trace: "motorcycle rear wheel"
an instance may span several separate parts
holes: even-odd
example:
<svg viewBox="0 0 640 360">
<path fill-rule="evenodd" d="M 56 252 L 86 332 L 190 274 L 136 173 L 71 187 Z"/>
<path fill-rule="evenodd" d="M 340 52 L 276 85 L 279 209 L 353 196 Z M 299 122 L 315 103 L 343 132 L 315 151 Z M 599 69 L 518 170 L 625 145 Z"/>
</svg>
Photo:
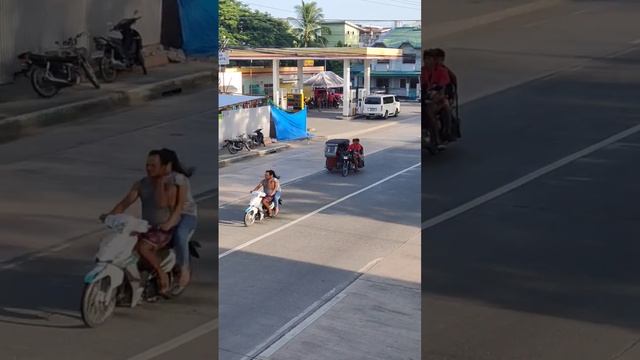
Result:
<svg viewBox="0 0 640 360">
<path fill-rule="evenodd" d="M 110 54 L 105 54 L 105 56 L 100 59 L 99 69 L 101 77 L 106 83 L 110 83 L 116 80 L 118 74 L 117 71 L 113 66 L 113 62 Z"/>
<path fill-rule="evenodd" d="M 40 97 L 46 98 L 50 98 L 54 96 L 59 92 L 60 88 L 55 84 L 46 79 L 45 75 L 46 75 L 45 69 L 38 67 L 36 67 L 32 70 L 30 78 L 31 82 L 33 88 Z"/>
<path fill-rule="evenodd" d="M 235 154 L 239 151 L 238 150 L 233 144 L 229 144 L 228 143 L 227 148 L 230 154 Z"/>
<path fill-rule="evenodd" d="M 81 310 L 81 314 L 83 321 L 88 327 L 94 328 L 103 324 L 114 312 L 116 305 L 116 291 L 113 292 L 110 299 L 108 299 L 106 304 L 97 304 L 96 296 L 102 292 L 106 292 L 110 285 L 110 277 L 105 277 L 98 281 L 90 284 L 85 284 L 82 297 Z"/>
</svg>

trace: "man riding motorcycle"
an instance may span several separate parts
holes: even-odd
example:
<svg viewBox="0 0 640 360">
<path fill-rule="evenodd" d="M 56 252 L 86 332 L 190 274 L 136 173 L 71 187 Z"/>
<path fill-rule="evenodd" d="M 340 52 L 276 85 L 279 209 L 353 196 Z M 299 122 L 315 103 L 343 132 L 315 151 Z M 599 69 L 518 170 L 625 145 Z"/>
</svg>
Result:
<svg viewBox="0 0 640 360">
<path fill-rule="evenodd" d="M 445 149 L 443 142 L 451 139 L 451 135 L 452 113 L 446 91 L 447 87 L 452 85 L 448 69 L 441 64 L 437 59 L 438 51 L 430 50 L 423 51 L 424 63 L 421 74 L 421 85 L 424 98 L 423 103 L 423 110 L 426 114 L 427 123 L 426 126 L 431 132 L 433 139 L 439 150 Z M 446 138 L 440 140 L 440 129 L 441 125 Z"/>
<path fill-rule="evenodd" d="M 152 230 L 144 234 L 139 234 L 136 248 L 139 254 L 153 269 L 157 274 L 159 294 L 164 297 L 169 297 L 169 279 L 167 274 L 162 270 L 160 257 L 157 252 L 167 246 L 172 238 L 172 231 L 180 219 L 172 216 L 176 206 L 177 190 L 165 175 L 170 159 L 164 157 L 164 153 L 158 150 L 149 152 L 146 164 L 147 176 L 136 182 L 124 198 L 108 213 L 100 216 L 102 220 L 111 215 L 124 213 L 133 203 L 140 199 L 142 207 L 142 219 L 147 221 L 152 226 Z"/>
<path fill-rule="evenodd" d="M 278 180 L 279 178 L 273 170 L 267 170 L 264 175 L 264 179 L 252 190 L 250 192 L 258 191 L 261 187 L 266 195 L 262 200 L 262 205 L 266 208 L 267 214 L 270 218 L 272 215 L 272 211 L 270 208 L 270 204 L 275 200 L 275 207 L 274 211 L 278 214 L 279 210 L 279 200 L 281 192 L 281 188 L 280 184 Z"/>
<path fill-rule="evenodd" d="M 360 165 L 363 165 L 364 149 L 362 145 L 360 144 L 360 140 L 359 138 L 355 138 L 351 141 L 353 142 L 348 146 L 347 151 L 348 152 L 352 155 L 354 160 L 354 165 L 355 163 L 357 167 L 363 167 Z"/>
</svg>

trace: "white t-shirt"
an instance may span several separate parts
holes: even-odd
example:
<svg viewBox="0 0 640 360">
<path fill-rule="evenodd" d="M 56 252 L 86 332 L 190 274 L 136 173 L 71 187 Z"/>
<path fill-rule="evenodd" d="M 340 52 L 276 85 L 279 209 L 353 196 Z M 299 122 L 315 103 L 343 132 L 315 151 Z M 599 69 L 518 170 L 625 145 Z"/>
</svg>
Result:
<svg viewBox="0 0 640 360">
<path fill-rule="evenodd" d="M 188 215 L 197 216 L 197 205 L 194 199 L 191 191 L 191 187 L 190 183 L 189 178 L 182 174 L 181 173 L 173 172 L 173 183 L 179 187 L 186 186 L 187 193 L 187 197 L 183 206 L 182 210 L 182 214 Z"/>
</svg>

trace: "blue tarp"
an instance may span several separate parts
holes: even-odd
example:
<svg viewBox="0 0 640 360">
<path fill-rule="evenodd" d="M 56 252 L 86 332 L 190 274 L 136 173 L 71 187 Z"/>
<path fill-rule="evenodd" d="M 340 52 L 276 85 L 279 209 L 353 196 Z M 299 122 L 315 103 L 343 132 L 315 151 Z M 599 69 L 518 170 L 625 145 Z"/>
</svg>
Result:
<svg viewBox="0 0 640 360">
<path fill-rule="evenodd" d="M 308 137 L 307 128 L 307 112 L 306 108 L 295 113 L 289 113 L 275 106 L 271 106 L 271 114 L 276 130 L 276 137 L 279 141 L 294 140 L 300 139 Z"/>
<path fill-rule="evenodd" d="M 183 49 L 187 55 L 203 55 L 212 56 L 217 54 L 218 40 L 218 1 L 208 0 L 179 0 L 180 18 L 183 41 Z"/>
</svg>

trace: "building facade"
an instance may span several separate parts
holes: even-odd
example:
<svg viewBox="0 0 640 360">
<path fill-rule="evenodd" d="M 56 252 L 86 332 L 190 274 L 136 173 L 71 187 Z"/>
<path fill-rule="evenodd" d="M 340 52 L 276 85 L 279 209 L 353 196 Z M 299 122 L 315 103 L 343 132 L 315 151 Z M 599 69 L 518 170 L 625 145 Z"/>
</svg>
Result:
<svg viewBox="0 0 640 360">
<path fill-rule="evenodd" d="M 327 22 L 323 23 L 323 26 L 330 30 L 330 33 L 324 33 L 323 35 L 327 40 L 326 47 L 335 47 L 339 46 L 354 47 L 360 46 L 360 37 L 363 29 L 356 24 L 346 21 L 337 21 L 333 22 Z"/>
<path fill-rule="evenodd" d="M 402 98 L 415 99 L 419 96 L 419 82 L 422 59 L 421 52 L 421 29 L 418 27 L 399 27 L 391 30 L 379 39 L 373 46 L 380 47 L 403 49 L 403 58 L 395 60 L 382 60 L 374 61 L 372 65 L 371 78 L 372 92 L 384 92 L 392 94 Z"/>
</svg>

